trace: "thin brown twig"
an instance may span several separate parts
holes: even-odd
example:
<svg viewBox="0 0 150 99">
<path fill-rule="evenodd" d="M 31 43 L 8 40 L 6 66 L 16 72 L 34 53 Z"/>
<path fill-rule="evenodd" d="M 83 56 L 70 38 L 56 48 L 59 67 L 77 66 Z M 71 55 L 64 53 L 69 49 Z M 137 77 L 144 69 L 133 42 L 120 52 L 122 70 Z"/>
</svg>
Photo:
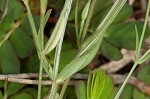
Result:
<svg viewBox="0 0 150 99">
<path fill-rule="evenodd" d="M 133 61 L 135 54 L 134 56 L 134 51 L 129 51 L 125 49 L 122 49 L 121 51 L 123 55 L 123 58 L 121 60 L 117 61 L 112 61 L 100 66 L 100 68 L 104 70 L 108 73 L 114 73 L 126 66 L 127 66 L 127 64 L 131 62 L 132 61 Z"/>
<path fill-rule="evenodd" d="M 14 74 L 4 75 L 0 75 L 0 80 L 7 80 L 9 82 L 20 83 L 25 84 L 38 85 L 38 80 L 32 80 L 28 78 L 34 78 L 38 77 L 38 74 L 36 73 L 30 73 L 28 74 Z M 129 80 L 128 81 L 129 84 L 135 87 L 144 93 L 148 95 L 150 95 L 150 86 L 147 84 L 141 81 L 135 77 L 131 76 Z M 82 74 L 78 73 L 78 74 L 73 75 L 70 82 L 69 81 L 69 85 L 74 85 L 76 81 L 81 80 L 87 80 L 88 78 L 88 74 Z M 109 76 L 112 76 L 114 80 L 114 83 L 117 84 L 122 84 L 126 78 L 126 76 L 124 75 L 112 74 Z M 42 83 L 42 85 L 50 85 L 53 83 L 49 80 L 43 80 Z M 43 74 L 42 76 L 44 77 L 48 77 L 47 74 Z"/>
</svg>

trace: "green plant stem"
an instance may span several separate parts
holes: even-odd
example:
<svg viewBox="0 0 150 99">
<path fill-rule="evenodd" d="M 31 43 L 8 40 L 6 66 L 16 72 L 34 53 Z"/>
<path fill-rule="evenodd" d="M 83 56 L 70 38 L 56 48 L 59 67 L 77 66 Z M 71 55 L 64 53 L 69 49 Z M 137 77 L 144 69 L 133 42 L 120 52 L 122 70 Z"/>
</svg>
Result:
<svg viewBox="0 0 150 99">
<path fill-rule="evenodd" d="M 3 43 L 7 40 L 8 40 L 11 35 L 15 30 L 17 28 L 20 26 L 26 15 L 26 13 L 12 26 L 13 27 L 9 30 L 8 34 L 7 32 L 5 36 L 0 42 L 0 47 L 1 47 Z"/>
<path fill-rule="evenodd" d="M 59 99 L 63 99 L 63 97 L 65 93 L 67 87 L 70 80 L 70 78 L 69 78 L 67 79 L 66 79 L 63 86 L 60 94 Z"/>
<path fill-rule="evenodd" d="M 148 6 L 145 19 L 143 28 L 142 33 L 139 44 L 137 51 L 138 50 L 136 54 L 138 54 L 137 57 L 139 57 L 141 46 L 142 48 L 142 45 L 145 33 L 147 25 L 149 13 L 150 11 L 150 0 L 148 3 Z"/>
<path fill-rule="evenodd" d="M 38 98 L 36 99 L 41 99 L 41 89 L 42 77 L 43 67 L 42 66 L 42 62 L 40 62 L 40 66 L 39 75 L 38 88 Z"/>
<path fill-rule="evenodd" d="M 62 45 L 64 36 L 64 31 L 63 34 L 61 36 L 56 48 L 55 56 L 54 63 L 54 78 L 55 80 L 58 74 L 59 67 L 60 57 Z"/>
<path fill-rule="evenodd" d="M 137 66 L 138 64 L 139 63 L 135 63 L 129 73 L 127 77 L 122 85 L 114 99 L 119 99 L 120 96 L 122 91 L 123 91 L 124 88 L 127 83 L 128 80 Z"/>
<path fill-rule="evenodd" d="M 94 8 L 97 0 L 92 0 L 92 1 L 89 12 L 87 17 L 83 31 L 81 41 L 82 43 L 87 33 L 91 20 L 93 13 Z"/>
<path fill-rule="evenodd" d="M 49 99 L 55 99 L 56 94 L 58 86 L 58 84 L 57 83 L 53 81 L 50 93 Z"/>
<path fill-rule="evenodd" d="M 7 99 L 8 95 L 7 94 L 7 90 L 8 82 L 9 81 L 5 80 L 4 85 L 4 99 Z"/>
<path fill-rule="evenodd" d="M 46 9 L 46 7 L 45 7 L 46 5 L 45 6 L 43 5 L 43 2 L 42 2 L 43 0 L 40 0 L 40 7 L 41 7 L 41 11 L 40 11 L 40 29 L 39 29 L 38 38 L 40 42 L 39 43 L 40 43 L 40 47 L 42 51 L 44 49 L 44 15 L 45 15 L 45 11 L 44 12 L 42 8 Z M 39 70 L 39 82 L 38 82 L 38 99 L 41 99 L 41 82 L 42 82 L 42 73 L 43 73 L 43 66 L 42 66 L 43 65 L 42 62 L 40 61 L 40 70 Z M 42 58 L 42 54 L 39 55 L 39 59 L 41 57 Z M 44 6 L 44 7 L 43 7 Z M 40 55 L 41 55 L 41 56 Z"/>
<path fill-rule="evenodd" d="M 54 99 L 57 92 L 57 89 L 58 85 L 55 81 L 57 77 L 58 73 L 59 66 L 60 56 L 62 45 L 65 32 L 66 24 L 67 24 L 67 20 L 63 20 L 65 21 L 64 25 L 64 29 L 63 27 L 61 31 L 60 30 L 61 34 L 61 35 L 58 43 L 56 49 L 54 61 L 54 79 L 52 85 L 51 91 L 50 94 L 49 99 Z M 64 19 L 68 19 L 68 16 L 71 8 L 72 0 L 66 0 L 66 4 L 69 4 L 67 5 L 68 7 L 66 9 L 64 16 L 63 14 Z"/>
<path fill-rule="evenodd" d="M 59 65 L 60 57 L 61 50 L 64 36 L 64 31 L 63 34 L 61 36 L 56 48 L 55 56 L 54 63 L 54 80 L 55 80 L 58 74 Z M 50 94 L 49 99 L 55 99 L 55 94 L 56 96 L 58 84 L 57 83 L 53 81 L 51 90 Z M 64 30 L 65 32 L 65 29 Z"/>
</svg>

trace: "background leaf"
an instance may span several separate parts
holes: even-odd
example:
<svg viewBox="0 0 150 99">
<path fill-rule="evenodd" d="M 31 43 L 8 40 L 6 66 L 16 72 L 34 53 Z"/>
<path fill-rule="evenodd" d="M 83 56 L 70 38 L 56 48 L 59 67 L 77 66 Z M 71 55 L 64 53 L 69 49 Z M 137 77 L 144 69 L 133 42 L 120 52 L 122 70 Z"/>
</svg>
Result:
<svg viewBox="0 0 150 99">
<path fill-rule="evenodd" d="M 2 70 L 2 73 L 8 73 L 6 74 L 11 73 L 19 73 L 20 71 L 20 63 L 17 57 L 11 44 L 9 41 L 7 41 L 1 46 L 0 51 L 0 62 Z"/>
<path fill-rule="evenodd" d="M 140 36 L 142 32 L 143 22 L 128 22 L 126 23 L 121 23 L 115 24 L 110 26 L 106 32 L 105 37 L 106 40 L 112 44 L 118 47 L 125 48 L 131 50 L 135 49 L 136 41 L 136 37 L 135 28 L 134 28 L 136 23 L 139 35 Z M 147 27 L 145 35 L 145 39 L 149 34 L 149 31 L 148 27 Z"/>
<path fill-rule="evenodd" d="M 19 19 L 20 16 L 23 15 L 24 12 L 23 7 L 20 2 L 17 1 L 19 0 L 10 0 L 8 4 L 8 7 L 7 16 L 16 20 Z M 5 8 L 5 4 L 6 0 L 1 0 L 0 7 L 0 8 L 3 12 Z"/>
<path fill-rule="evenodd" d="M 23 84 L 13 83 L 9 83 L 8 86 L 7 90 L 8 94 L 7 92 L 8 96 L 12 95 L 16 93 L 22 88 L 26 85 Z"/>
<path fill-rule="evenodd" d="M 24 30 L 18 28 L 18 30 L 17 28 L 11 36 L 10 39 L 12 43 L 12 45 L 13 45 L 15 50 L 17 54 L 20 58 L 26 58 L 27 57 L 32 53 L 33 49 L 34 45 L 33 47 L 33 42 L 31 38 L 30 36 L 29 38 L 29 35 L 23 31 Z"/>
<path fill-rule="evenodd" d="M 82 81 L 78 81 L 76 85 L 75 86 L 77 97 L 79 99 L 87 99 L 86 96 L 87 98 L 86 91 L 86 86 L 84 82 Z"/>
<path fill-rule="evenodd" d="M 114 60 L 116 61 L 121 59 L 123 57 L 122 54 L 118 48 L 113 45 L 109 43 L 104 39 L 103 39 L 100 49 L 100 51 L 107 59 Z"/>
</svg>

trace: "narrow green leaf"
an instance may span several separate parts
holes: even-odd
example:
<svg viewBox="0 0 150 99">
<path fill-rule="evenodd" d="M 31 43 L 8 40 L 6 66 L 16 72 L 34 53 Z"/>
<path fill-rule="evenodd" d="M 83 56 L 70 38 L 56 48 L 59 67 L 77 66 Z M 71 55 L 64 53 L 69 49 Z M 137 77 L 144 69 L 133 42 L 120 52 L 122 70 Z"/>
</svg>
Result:
<svg viewBox="0 0 150 99">
<path fill-rule="evenodd" d="M 141 64 L 150 58 L 150 48 L 138 61 L 137 59 L 138 64 Z"/>
<path fill-rule="evenodd" d="M 70 12 L 72 1 L 73 0 L 67 0 L 62 11 L 57 23 L 50 38 L 46 44 L 45 49 L 45 53 L 47 54 L 53 50 L 56 46 L 61 36 L 65 31 L 66 26 L 68 17 Z"/>
<path fill-rule="evenodd" d="M 62 82 L 76 72 L 84 63 L 88 57 L 86 54 L 85 56 L 83 56 L 72 61 L 58 74 L 57 79 L 56 78 L 57 83 L 61 83 Z"/>
<path fill-rule="evenodd" d="M 119 0 L 114 4 L 114 5 L 102 23 L 97 29 L 95 33 L 90 37 L 93 39 L 88 39 L 84 45 L 84 46 L 73 61 L 64 68 L 59 74 L 56 80 L 57 83 L 61 83 L 62 82 L 76 72 L 80 70 L 86 66 L 93 59 L 97 52 L 103 37 L 104 32 L 105 32 L 108 27 L 112 22 L 123 6 L 125 4 L 126 0 L 121 1 Z M 97 44 L 98 43 L 100 44 Z"/>
<path fill-rule="evenodd" d="M 78 32 L 79 34 L 78 25 L 79 25 L 78 22 L 78 10 L 79 4 L 79 0 L 76 1 L 75 12 L 75 28 L 77 41 L 79 44 L 78 40 L 79 42 L 79 37 Z"/>
<path fill-rule="evenodd" d="M 68 78 L 73 74 L 82 69 L 90 63 L 96 54 L 99 48 L 99 44 L 98 44 L 94 46 L 93 47 L 87 54 L 80 57 L 78 57 L 73 60 L 59 73 L 57 79 L 55 80 L 59 83 L 63 82 L 64 80 Z"/>
<path fill-rule="evenodd" d="M 79 99 L 87 99 L 86 96 L 86 86 L 84 82 L 82 81 L 78 81 L 76 85 L 75 86 L 77 97 Z"/>
<path fill-rule="evenodd" d="M 44 28 L 48 20 L 51 13 L 52 9 L 50 9 L 46 12 L 45 17 L 44 26 Z"/>
<path fill-rule="evenodd" d="M 88 0 L 88 1 L 82 12 L 81 17 L 80 29 L 79 34 L 79 39 L 83 38 L 82 37 L 82 34 L 85 22 L 88 15 L 89 10 L 91 2 L 91 0 Z"/>
<path fill-rule="evenodd" d="M 86 19 L 88 15 L 89 10 L 91 2 L 91 0 L 88 0 L 88 1 L 84 9 L 83 10 L 81 17 L 82 20 L 86 20 Z"/>
<path fill-rule="evenodd" d="M 119 12 L 126 2 L 128 0 L 121 0 L 123 1 L 117 0 L 107 15 L 104 19 L 103 21 L 98 27 L 94 33 L 91 37 L 92 38 L 88 40 L 84 42 L 86 42 L 79 53 L 78 56 L 80 56 L 88 50 L 90 46 L 94 44 L 95 42 L 101 38 L 102 41 L 104 34 L 104 33 L 110 25 L 115 18 L 116 16 Z"/>
</svg>

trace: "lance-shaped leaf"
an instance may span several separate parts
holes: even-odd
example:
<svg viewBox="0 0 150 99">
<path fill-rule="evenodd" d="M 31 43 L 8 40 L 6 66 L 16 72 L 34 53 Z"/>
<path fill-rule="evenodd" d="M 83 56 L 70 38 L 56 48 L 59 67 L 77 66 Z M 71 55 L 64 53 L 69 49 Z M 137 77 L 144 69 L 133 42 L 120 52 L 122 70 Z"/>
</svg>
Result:
<svg viewBox="0 0 150 99">
<path fill-rule="evenodd" d="M 90 63 L 96 54 L 98 50 L 104 35 L 104 33 L 109 26 L 112 22 L 123 6 L 125 4 L 126 0 L 121 0 L 123 1 L 117 0 L 119 1 L 116 1 L 114 5 L 103 21 L 99 26 L 95 32 L 91 37 L 87 39 L 83 45 L 83 47 L 82 47 L 80 52 L 77 55 L 73 61 L 72 61 L 61 71 L 56 79 L 56 82 L 59 83 L 63 82 L 64 80 L 68 78 L 73 74 L 80 70 Z"/>
<path fill-rule="evenodd" d="M 73 0 L 66 0 L 66 1 L 65 5 L 63 9 L 56 25 L 54 29 L 50 38 L 46 44 L 45 49 L 45 53 L 47 54 L 55 48 L 61 36 L 61 34 L 65 32 L 65 30 L 67 22 L 71 7 L 72 1 Z"/>
<path fill-rule="evenodd" d="M 150 58 L 150 49 L 138 60 L 138 64 L 141 64 Z"/>
<path fill-rule="evenodd" d="M 52 9 L 50 9 L 46 12 L 45 16 L 44 20 L 45 18 L 44 24 L 44 28 L 48 20 L 51 13 Z"/>
<path fill-rule="evenodd" d="M 89 53 L 80 57 L 76 58 L 69 63 L 58 75 L 56 79 L 56 82 L 60 83 L 64 81 L 64 80 L 68 78 L 73 74 L 82 69 L 90 63 L 96 54 L 99 48 L 99 44 L 98 44 L 94 46 L 93 46 L 91 50 L 90 52 L 89 50 Z"/>
<path fill-rule="evenodd" d="M 79 38 L 81 38 L 83 29 L 85 24 L 85 21 L 88 15 L 89 10 L 91 2 L 91 0 L 89 0 L 83 10 L 81 16 L 81 21 L 82 19 L 80 26 Z"/>
</svg>

